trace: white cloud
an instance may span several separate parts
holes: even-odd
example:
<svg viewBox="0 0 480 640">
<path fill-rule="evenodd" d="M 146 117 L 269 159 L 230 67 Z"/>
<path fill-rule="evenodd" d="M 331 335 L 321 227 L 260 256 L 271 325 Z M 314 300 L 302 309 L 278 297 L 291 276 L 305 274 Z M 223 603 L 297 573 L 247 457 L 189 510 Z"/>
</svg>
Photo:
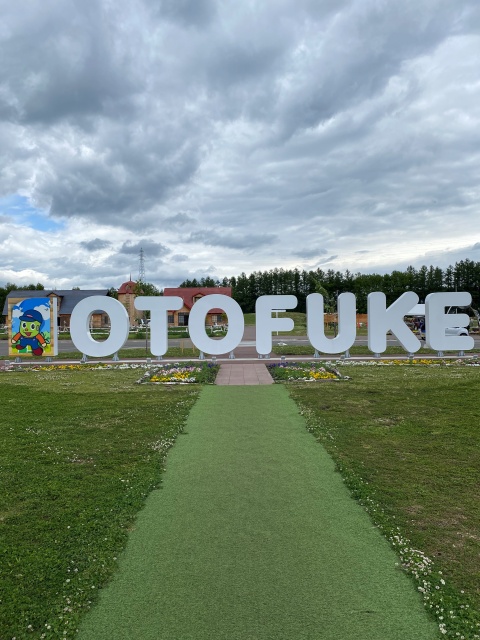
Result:
<svg viewBox="0 0 480 640">
<path fill-rule="evenodd" d="M 232 6 L 215 0 L 181 0 L 156 3 L 145 0 L 87 3 L 27 0 L 23 5 L 9 4 L 3 13 L 0 34 L 3 58 L 0 74 L 0 140 L 3 162 L 0 174 L 0 198 L 20 193 L 64 227 L 39 228 L 0 206 L 0 280 L 26 284 L 39 281 L 48 286 L 115 286 L 138 273 L 138 251 L 144 248 L 147 279 L 162 287 L 175 285 L 187 277 L 236 275 L 242 271 L 326 263 L 334 269 L 373 270 L 443 259 L 444 255 L 474 256 L 470 248 L 480 239 L 476 227 L 480 189 L 480 37 L 480 7 L 475 0 L 408 0 L 400 5 L 366 0 L 243 2 Z M 217 273 L 208 273 L 213 260 Z"/>
<path fill-rule="evenodd" d="M 50 316 L 50 308 L 44 304 L 35 307 L 33 308 L 41 314 L 44 321 L 49 320 Z"/>
</svg>

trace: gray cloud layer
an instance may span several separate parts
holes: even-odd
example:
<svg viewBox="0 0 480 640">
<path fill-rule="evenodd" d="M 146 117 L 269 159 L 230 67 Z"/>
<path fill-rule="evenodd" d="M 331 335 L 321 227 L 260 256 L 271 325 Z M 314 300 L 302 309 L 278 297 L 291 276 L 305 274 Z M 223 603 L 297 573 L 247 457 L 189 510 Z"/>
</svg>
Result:
<svg viewBox="0 0 480 640">
<path fill-rule="evenodd" d="M 208 270 L 214 246 L 218 276 L 261 268 L 330 263 L 336 268 L 368 269 L 369 265 L 409 264 L 428 256 L 470 247 L 476 241 L 480 176 L 480 6 L 477 0 L 407 0 L 402 3 L 380 3 L 373 0 L 314 0 L 225 3 L 214 0 L 123 0 L 93 3 L 26 0 L 22 5 L 8 4 L 2 11 L 0 86 L 0 141 L 4 163 L 0 175 L 0 195 L 21 194 L 66 223 L 63 239 L 47 238 L 61 255 L 67 236 L 83 250 L 66 273 L 66 261 L 57 256 L 67 283 L 81 272 L 85 281 L 109 279 L 113 267 L 129 272 L 142 245 L 149 271 L 162 284 Z M 10 216 L 0 216 L 4 256 L 13 256 L 0 272 L 6 278 L 34 267 L 31 256 L 16 244 Z M 36 272 L 52 279 L 60 277 L 56 263 L 45 258 Z M 78 238 L 78 222 L 88 223 Z"/>
</svg>

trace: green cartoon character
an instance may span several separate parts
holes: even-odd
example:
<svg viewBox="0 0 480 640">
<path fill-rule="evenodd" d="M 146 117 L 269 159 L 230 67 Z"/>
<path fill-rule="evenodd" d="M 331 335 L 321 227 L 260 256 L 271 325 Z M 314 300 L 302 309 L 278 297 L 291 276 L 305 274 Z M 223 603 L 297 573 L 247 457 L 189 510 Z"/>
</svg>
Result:
<svg viewBox="0 0 480 640">
<path fill-rule="evenodd" d="M 23 350 L 30 347 L 33 354 L 38 356 L 42 355 L 47 343 L 45 338 L 40 331 L 43 321 L 41 313 L 36 310 L 27 310 L 19 319 L 20 323 L 19 332 L 13 336 L 12 343 L 17 350 Z"/>
</svg>

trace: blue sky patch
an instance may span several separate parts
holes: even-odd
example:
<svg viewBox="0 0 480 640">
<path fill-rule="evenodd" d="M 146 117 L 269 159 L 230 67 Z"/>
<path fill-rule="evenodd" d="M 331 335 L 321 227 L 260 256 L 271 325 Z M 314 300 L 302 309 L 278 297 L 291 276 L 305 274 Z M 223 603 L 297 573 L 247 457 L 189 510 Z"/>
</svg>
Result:
<svg viewBox="0 0 480 640">
<path fill-rule="evenodd" d="M 4 215 L 13 219 L 14 223 L 20 224 L 39 231 L 57 231 L 63 229 L 65 225 L 63 222 L 58 222 L 50 218 L 47 211 L 34 207 L 28 197 L 17 194 L 13 194 L 8 196 L 0 198 L 0 215 Z"/>
</svg>

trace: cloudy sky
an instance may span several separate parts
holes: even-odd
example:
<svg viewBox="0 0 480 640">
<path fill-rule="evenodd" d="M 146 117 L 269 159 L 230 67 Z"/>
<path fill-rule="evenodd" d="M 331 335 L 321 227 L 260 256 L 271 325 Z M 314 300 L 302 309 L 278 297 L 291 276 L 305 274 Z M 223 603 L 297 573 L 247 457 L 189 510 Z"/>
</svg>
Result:
<svg viewBox="0 0 480 640">
<path fill-rule="evenodd" d="M 480 261 L 480 3 L 476 0 L 132 0 L 24 0 L 20 3 L 2 2 L 0 86 L 0 284 L 41 282 L 48 287 L 117 287 L 130 276 L 138 278 L 140 247 L 145 251 L 146 280 L 161 287 L 178 285 L 185 277 L 227 276 L 278 267 L 387 272 L 410 264 L 444 266 L 464 258 Z"/>
</svg>

